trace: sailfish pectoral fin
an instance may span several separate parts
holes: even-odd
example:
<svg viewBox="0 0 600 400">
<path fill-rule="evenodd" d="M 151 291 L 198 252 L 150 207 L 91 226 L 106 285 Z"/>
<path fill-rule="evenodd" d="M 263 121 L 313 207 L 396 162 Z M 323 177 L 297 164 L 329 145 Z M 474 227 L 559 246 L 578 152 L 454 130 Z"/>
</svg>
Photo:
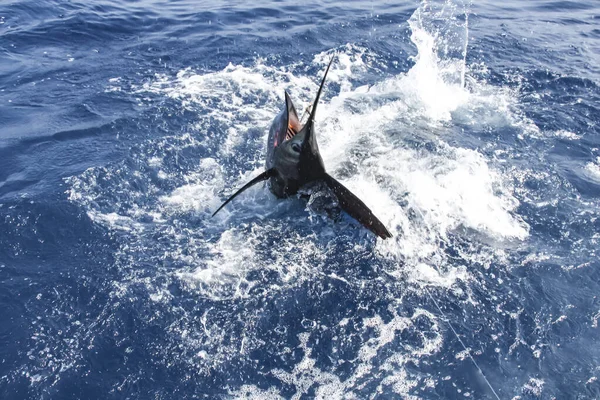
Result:
<svg viewBox="0 0 600 400">
<path fill-rule="evenodd" d="M 342 209 L 352 217 L 362 224 L 366 228 L 378 236 L 383 239 L 391 238 L 392 235 L 383 224 L 362 201 L 338 181 L 334 178 L 327 174 L 325 174 L 324 180 L 327 185 L 334 193 L 338 199 L 339 204 Z"/>
<path fill-rule="evenodd" d="M 276 172 L 274 168 L 265 171 L 256 177 L 246 184 L 240 189 L 231 196 L 213 213 L 211 217 L 213 217 L 224 207 L 237 196 L 244 191 L 257 183 L 267 180 L 273 176 L 274 176 Z"/>
</svg>

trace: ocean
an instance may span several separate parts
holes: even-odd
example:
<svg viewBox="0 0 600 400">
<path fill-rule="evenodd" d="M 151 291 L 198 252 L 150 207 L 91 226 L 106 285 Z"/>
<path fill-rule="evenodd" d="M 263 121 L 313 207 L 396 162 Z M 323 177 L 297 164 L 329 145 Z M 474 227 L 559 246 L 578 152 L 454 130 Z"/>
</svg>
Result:
<svg viewBox="0 0 600 400">
<path fill-rule="evenodd" d="M 600 125 L 600 5 L 596 0 L 468 1 L 464 0 L 272 2 L 132 0 L 4 0 L 0 5 L 0 399 L 600 399 Z M 334 59 L 317 113 L 316 132 L 327 171 L 359 196 L 393 233 L 393 239 L 380 240 L 344 213 L 324 211 L 320 191 L 304 198 L 277 199 L 261 184 L 247 191 L 211 219 L 212 212 L 235 190 L 264 169 L 268 130 L 288 91 L 300 111 L 311 103 L 330 58 Z"/>
</svg>

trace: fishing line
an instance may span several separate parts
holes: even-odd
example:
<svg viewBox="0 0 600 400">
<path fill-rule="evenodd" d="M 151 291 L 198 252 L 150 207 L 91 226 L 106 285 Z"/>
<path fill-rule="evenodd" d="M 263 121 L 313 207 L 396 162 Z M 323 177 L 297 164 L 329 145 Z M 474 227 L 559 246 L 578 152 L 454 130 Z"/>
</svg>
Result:
<svg viewBox="0 0 600 400">
<path fill-rule="evenodd" d="M 496 399 L 500 400 L 500 398 L 478 364 L 471 354 L 462 340 L 454 328 L 452 324 L 435 299 L 432 295 L 427 286 L 424 286 L 425 290 L 430 298 L 433 302 L 443 317 L 453 333 L 460 343 L 470 359 L 481 375 L 496 398 Z"/>
</svg>

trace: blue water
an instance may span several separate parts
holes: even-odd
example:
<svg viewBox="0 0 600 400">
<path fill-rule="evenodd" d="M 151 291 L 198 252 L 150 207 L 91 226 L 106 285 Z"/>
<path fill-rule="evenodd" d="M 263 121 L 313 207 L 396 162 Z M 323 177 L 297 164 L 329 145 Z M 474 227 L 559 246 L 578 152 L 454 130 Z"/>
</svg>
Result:
<svg viewBox="0 0 600 400">
<path fill-rule="evenodd" d="M 473 399 L 504 399 L 600 399 L 600 262 L 600 5 L 595 1 L 520 1 L 334 2 L 269 2 L 256 7 L 247 2 L 4 0 L 0 8 L 0 399 L 368 398 Z M 263 169 L 269 123 L 283 105 L 283 90 L 288 90 L 300 110 L 312 100 L 324 66 L 336 54 L 319 110 L 317 134 L 327 170 L 362 198 L 395 236 L 389 241 L 378 240 L 348 217 L 326 218 L 317 192 L 310 200 L 274 198 L 263 186 L 251 189 L 211 220 L 210 215 L 231 192 Z"/>
</svg>

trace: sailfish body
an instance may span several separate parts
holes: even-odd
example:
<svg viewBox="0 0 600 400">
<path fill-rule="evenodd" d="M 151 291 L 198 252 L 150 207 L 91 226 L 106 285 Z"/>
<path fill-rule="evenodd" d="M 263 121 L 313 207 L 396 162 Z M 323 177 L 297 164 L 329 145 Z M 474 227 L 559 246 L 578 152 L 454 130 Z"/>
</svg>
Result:
<svg viewBox="0 0 600 400">
<path fill-rule="evenodd" d="M 330 61 L 323 77 L 309 116 L 306 123 L 302 126 L 289 94 L 285 92 L 285 107 L 275 118 L 270 128 L 267 146 L 266 170 L 241 188 L 222 204 L 215 212 L 213 216 L 238 195 L 258 182 L 269 180 L 269 187 L 272 193 L 281 198 L 294 195 L 305 185 L 322 181 L 331 189 L 336 196 L 340 207 L 364 226 L 378 236 L 384 239 L 392 236 L 383 224 L 360 199 L 353 194 L 344 186 L 326 172 L 324 164 L 318 148 L 314 127 L 314 118 L 319 100 L 331 63 Z"/>
</svg>

